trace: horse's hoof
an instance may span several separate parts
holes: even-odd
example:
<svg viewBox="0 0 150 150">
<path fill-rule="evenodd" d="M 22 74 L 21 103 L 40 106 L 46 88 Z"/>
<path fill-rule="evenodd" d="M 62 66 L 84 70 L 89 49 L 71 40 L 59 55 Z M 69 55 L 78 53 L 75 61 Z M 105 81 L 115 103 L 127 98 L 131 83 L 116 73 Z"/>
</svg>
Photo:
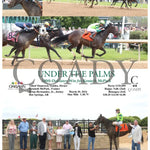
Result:
<svg viewBox="0 0 150 150">
<path fill-rule="evenodd" d="M 92 5 L 88 7 L 90 8 L 94 7 L 92 6 Z"/>
<path fill-rule="evenodd" d="M 86 59 L 85 57 L 86 63 L 88 61 L 87 57 Z"/>
</svg>

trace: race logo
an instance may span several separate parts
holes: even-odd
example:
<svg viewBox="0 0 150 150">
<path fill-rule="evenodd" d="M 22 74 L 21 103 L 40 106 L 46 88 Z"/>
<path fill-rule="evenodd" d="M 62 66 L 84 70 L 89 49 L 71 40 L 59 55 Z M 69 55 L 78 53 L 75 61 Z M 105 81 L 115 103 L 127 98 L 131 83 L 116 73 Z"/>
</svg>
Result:
<svg viewBox="0 0 150 150">
<path fill-rule="evenodd" d="M 24 82 L 13 82 L 9 85 L 8 89 L 11 90 L 18 90 L 20 86 L 23 90 L 24 89 L 27 87 L 22 83 Z"/>
</svg>

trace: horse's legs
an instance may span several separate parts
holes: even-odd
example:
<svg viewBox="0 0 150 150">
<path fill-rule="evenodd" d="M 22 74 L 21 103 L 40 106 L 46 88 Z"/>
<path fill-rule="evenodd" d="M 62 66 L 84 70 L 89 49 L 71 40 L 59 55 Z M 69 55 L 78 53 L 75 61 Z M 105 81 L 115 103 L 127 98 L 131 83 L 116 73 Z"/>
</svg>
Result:
<svg viewBox="0 0 150 150">
<path fill-rule="evenodd" d="M 20 59 L 25 57 L 25 49 L 24 49 L 20 52 L 22 52 L 22 56 L 21 57 L 17 57 L 16 59 Z M 18 51 L 15 51 L 15 56 L 17 52 Z"/>
<path fill-rule="evenodd" d="M 98 5 L 98 0 L 96 0 L 95 6 L 96 5 Z"/>
<path fill-rule="evenodd" d="M 84 0 L 84 5 L 87 5 L 87 0 Z"/>
<path fill-rule="evenodd" d="M 50 49 L 54 52 L 55 52 L 57 56 L 61 59 L 63 59 L 61 57 L 55 49 L 49 45 L 49 49 Z M 48 50 L 48 49 L 47 48 L 47 50 Z M 49 60 L 50 60 L 50 59 L 49 58 Z"/>
<path fill-rule="evenodd" d="M 80 53 L 82 57 L 83 54 L 81 54 L 80 50 L 82 46 L 81 42 L 77 47 L 76 51 L 79 55 Z"/>
<path fill-rule="evenodd" d="M 92 0 L 92 2 L 90 8 L 94 7 L 93 6 L 94 0 Z"/>
<path fill-rule="evenodd" d="M 50 52 L 48 48 L 46 48 L 49 59 L 50 62 L 53 62 L 51 61 Z"/>
<path fill-rule="evenodd" d="M 103 47 L 99 49 L 103 51 L 103 53 L 101 54 L 97 54 L 96 52 L 96 55 L 100 57 L 104 55 L 105 53 L 106 55 L 106 51 Z"/>
<path fill-rule="evenodd" d="M 123 0 L 121 7 L 121 9 L 124 4 L 125 4 L 125 7 L 128 7 L 126 1 L 127 0 Z"/>
<path fill-rule="evenodd" d="M 71 45 L 68 47 L 69 51 L 73 54 L 74 58 L 72 59 L 75 60 L 76 59 L 76 55 L 75 54 L 72 50 L 72 48 L 75 46 Z"/>
<path fill-rule="evenodd" d="M 14 62 L 17 58 L 20 52 L 20 49 L 17 49 L 15 55 L 14 59 L 13 59 L 11 64 L 14 65 Z"/>
<path fill-rule="evenodd" d="M 112 150 L 112 137 L 109 137 L 110 143 L 110 150 Z"/>
<path fill-rule="evenodd" d="M 13 47 L 8 55 L 4 55 L 7 57 L 8 57 L 12 54 L 11 53 L 17 48 Z"/>
<path fill-rule="evenodd" d="M 138 1 L 136 0 L 136 4 L 135 7 L 137 7 L 138 3 Z"/>
<path fill-rule="evenodd" d="M 81 56 L 87 59 L 88 58 L 94 58 L 95 54 L 96 48 L 92 48 L 92 56 L 87 56 L 83 55 Z"/>
<path fill-rule="evenodd" d="M 118 150 L 117 144 L 116 137 L 114 137 L 114 142 L 116 150 Z"/>
</svg>

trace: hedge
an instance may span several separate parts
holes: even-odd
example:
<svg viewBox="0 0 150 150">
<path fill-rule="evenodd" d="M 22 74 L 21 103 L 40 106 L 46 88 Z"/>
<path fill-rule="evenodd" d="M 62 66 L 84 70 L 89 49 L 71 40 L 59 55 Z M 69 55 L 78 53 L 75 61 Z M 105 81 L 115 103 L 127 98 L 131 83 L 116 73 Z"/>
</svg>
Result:
<svg viewBox="0 0 150 150">
<path fill-rule="evenodd" d="M 130 32 L 130 39 L 148 39 L 148 32 L 146 31 L 134 31 Z M 148 48 L 147 44 L 142 44 L 142 46 L 143 50 L 147 53 L 148 52 Z"/>
<path fill-rule="evenodd" d="M 143 118 L 142 120 L 137 116 L 124 116 L 123 118 L 123 122 L 126 123 L 133 123 L 135 119 L 136 120 L 137 120 L 140 126 L 146 126 L 147 128 L 148 124 L 148 117 Z M 111 119 L 109 120 L 116 121 L 116 117 L 112 117 L 108 119 Z"/>
</svg>

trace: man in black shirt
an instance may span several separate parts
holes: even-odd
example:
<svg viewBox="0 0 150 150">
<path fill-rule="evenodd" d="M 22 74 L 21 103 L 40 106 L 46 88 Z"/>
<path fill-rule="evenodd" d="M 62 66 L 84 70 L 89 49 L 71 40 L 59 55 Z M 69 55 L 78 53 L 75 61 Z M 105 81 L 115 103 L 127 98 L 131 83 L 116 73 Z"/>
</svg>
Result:
<svg viewBox="0 0 150 150">
<path fill-rule="evenodd" d="M 92 141 L 92 150 L 94 150 L 95 134 L 95 130 L 97 130 L 97 126 L 93 127 L 93 125 L 91 121 L 89 124 L 88 133 L 89 137 L 88 138 L 88 150 L 90 150 L 90 145 Z"/>
<path fill-rule="evenodd" d="M 74 130 L 74 136 L 73 134 L 74 142 L 75 150 L 80 150 L 80 138 L 82 138 L 82 132 L 81 128 L 78 123 L 79 122 L 76 122 L 74 128 L 73 126 Z"/>
</svg>

